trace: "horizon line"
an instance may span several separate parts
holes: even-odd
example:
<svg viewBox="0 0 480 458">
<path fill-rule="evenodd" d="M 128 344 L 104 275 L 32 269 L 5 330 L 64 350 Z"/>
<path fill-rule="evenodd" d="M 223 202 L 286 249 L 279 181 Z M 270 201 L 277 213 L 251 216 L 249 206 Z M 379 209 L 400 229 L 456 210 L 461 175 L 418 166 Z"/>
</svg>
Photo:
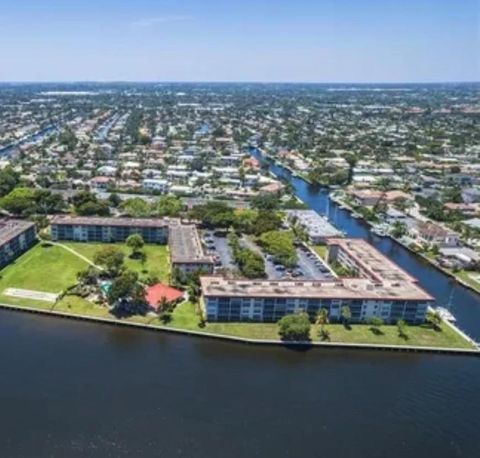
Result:
<svg viewBox="0 0 480 458">
<path fill-rule="evenodd" d="M 480 80 L 472 80 L 450 81 L 446 80 L 430 81 L 394 81 L 390 82 L 386 81 L 317 81 L 284 81 L 240 80 L 143 80 L 123 79 L 113 80 L 80 79 L 78 80 L 0 80 L 0 85 L 5 84 L 126 84 L 194 84 L 292 84 L 327 85 L 370 85 L 374 84 L 389 85 L 395 85 L 404 84 L 408 85 L 421 84 L 429 85 L 440 84 L 480 84 Z"/>
</svg>

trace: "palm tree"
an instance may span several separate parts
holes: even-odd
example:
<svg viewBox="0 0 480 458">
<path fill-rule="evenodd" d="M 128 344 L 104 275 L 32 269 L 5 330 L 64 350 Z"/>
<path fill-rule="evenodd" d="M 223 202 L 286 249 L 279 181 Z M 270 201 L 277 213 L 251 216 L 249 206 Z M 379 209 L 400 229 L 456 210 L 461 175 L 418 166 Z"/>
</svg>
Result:
<svg viewBox="0 0 480 458">
<path fill-rule="evenodd" d="M 349 306 L 347 305 L 343 305 L 341 308 L 341 315 L 343 322 L 345 326 L 348 325 L 349 322 L 352 316 L 351 310 Z"/>
<path fill-rule="evenodd" d="M 407 326 L 406 320 L 400 319 L 397 321 L 397 327 L 399 336 L 404 339 L 407 339 L 408 337 L 406 330 Z"/>
<path fill-rule="evenodd" d="M 320 333 L 319 333 L 322 340 L 328 340 L 329 336 L 329 332 L 325 329 L 325 325 L 329 323 L 328 314 L 328 310 L 324 308 L 322 308 L 317 312 L 316 323 L 318 325 L 320 325 Z"/>
<path fill-rule="evenodd" d="M 441 330 L 440 326 L 442 322 L 442 320 L 441 316 L 438 311 L 429 310 L 427 313 L 427 321 L 432 325 L 435 330 Z"/>
</svg>

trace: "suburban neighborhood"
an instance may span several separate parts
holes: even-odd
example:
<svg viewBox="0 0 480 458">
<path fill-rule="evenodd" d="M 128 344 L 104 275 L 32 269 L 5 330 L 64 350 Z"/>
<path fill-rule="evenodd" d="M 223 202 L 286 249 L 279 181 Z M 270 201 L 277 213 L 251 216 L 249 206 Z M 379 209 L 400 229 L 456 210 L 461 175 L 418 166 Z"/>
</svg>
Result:
<svg viewBox="0 0 480 458">
<path fill-rule="evenodd" d="M 288 179 L 271 171 L 272 163 L 325 194 L 334 207 L 368 223 L 377 238 L 389 237 L 474 289 L 480 289 L 480 267 L 476 236 L 480 233 L 477 187 L 478 132 L 473 128 L 480 107 L 470 91 L 453 89 L 439 92 L 434 110 L 423 94 L 402 93 L 388 104 L 364 105 L 360 112 L 344 110 L 335 103 L 340 94 L 324 91 L 293 111 L 286 109 L 296 92 L 289 87 L 272 106 L 267 86 L 258 90 L 258 100 L 242 108 L 243 90 L 233 86 L 228 97 L 212 88 L 166 86 L 143 89 L 126 85 L 107 91 L 100 87 L 57 89 L 40 85 L 32 92 L 19 89 L 7 104 L 0 121 L 1 154 L 0 191 L 2 266 L 0 300 L 6 305 L 194 331 L 251 338 L 325 342 L 342 341 L 472 347 L 468 337 L 456 332 L 453 315 L 409 274 L 366 241 L 352 237 L 336 226 L 336 214 L 317 212 L 298 197 Z M 358 103 L 371 93 L 354 93 L 349 103 Z M 430 122 L 427 135 L 420 136 L 427 111 Z M 460 141 L 454 132 L 460 128 L 468 132 Z M 344 122 L 331 122 L 331 116 L 342 117 Z M 387 127 L 386 112 L 392 118 Z"/>
</svg>

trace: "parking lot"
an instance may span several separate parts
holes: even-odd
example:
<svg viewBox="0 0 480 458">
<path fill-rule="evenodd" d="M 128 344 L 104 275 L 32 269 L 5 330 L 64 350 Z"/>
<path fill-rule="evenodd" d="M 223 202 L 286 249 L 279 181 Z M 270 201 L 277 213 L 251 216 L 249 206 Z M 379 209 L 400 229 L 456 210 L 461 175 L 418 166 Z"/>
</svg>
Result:
<svg viewBox="0 0 480 458">
<path fill-rule="evenodd" d="M 297 255 L 298 259 L 297 266 L 292 269 L 288 269 L 278 263 L 274 262 L 273 256 L 263 253 L 260 247 L 249 238 L 243 237 L 241 242 L 249 248 L 259 253 L 263 256 L 265 263 L 265 269 L 268 279 L 275 280 L 287 279 L 294 278 L 299 280 L 330 279 L 334 277 L 330 270 L 320 258 L 311 250 L 303 246 L 297 247 Z"/>
<path fill-rule="evenodd" d="M 215 233 L 212 231 L 205 231 L 202 235 L 202 239 L 207 253 L 214 256 L 216 262 L 215 265 L 216 269 L 224 268 L 233 270 L 236 269 L 236 265 L 232 257 L 230 248 L 226 237 Z"/>
<path fill-rule="evenodd" d="M 330 279 L 335 278 L 326 264 L 314 251 L 303 245 L 297 247 L 296 249 L 298 260 L 296 267 L 288 269 L 284 266 L 275 261 L 271 255 L 265 254 L 262 250 L 254 241 L 247 237 L 241 237 L 241 244 L 250 249 L 262 255 L 265 263 L 265 271 L 268 279 L 275 280 L 297 279 L 301 280 Z M 215 270 L 222 269 L 237 270 L 226 236 L 214 231 L 205 231 L 202 235 L 202 239 L 207 253 L 213 255 L 215 259 Z"/>
<path fill-rule="evenodd" d="M 298 264 L 299 269 L 304 273 L 300 278 L 313 280 L 314 279 L 330 279 L 334 278 L 334 276 L 324 261 L 320 259 L 318 255 L 311 250 L 307 248 L 302 246 L 297 248 Z"/>
</svg>

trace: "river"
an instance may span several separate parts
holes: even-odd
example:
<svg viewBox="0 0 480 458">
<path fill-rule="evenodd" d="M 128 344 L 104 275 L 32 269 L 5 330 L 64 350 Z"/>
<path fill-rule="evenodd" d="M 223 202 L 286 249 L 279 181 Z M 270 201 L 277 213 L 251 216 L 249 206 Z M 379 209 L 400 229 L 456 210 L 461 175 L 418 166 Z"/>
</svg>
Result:
<svg viewBox="0 0 480 458">
<path fill-rule="evenodd" d="M 286 458 L 328 456 L 347 458 L 478 457 L 480 418 L 480 360 L 474 357 L 321 349 L 298 351 L 281 348 L 259 347 L 137 330 L 0 310 L 0 456 L 9 458 L 104 457 Z M 420 279 L 421 284 L 440 299 L 455 287 L 455 312 L 463 326 L 475 335 L 479 305 L 477 296 L 453 284 L 442 275 L 388 240 L 373 238 L 371 242 Z M 291 179 L 297 194 L 319 211 L 325 211 L 326 195 L 295 179 Z M 350 235 L 369 237 L 367 228 L 338 209 L 335 222 Z"/>
</svg>

